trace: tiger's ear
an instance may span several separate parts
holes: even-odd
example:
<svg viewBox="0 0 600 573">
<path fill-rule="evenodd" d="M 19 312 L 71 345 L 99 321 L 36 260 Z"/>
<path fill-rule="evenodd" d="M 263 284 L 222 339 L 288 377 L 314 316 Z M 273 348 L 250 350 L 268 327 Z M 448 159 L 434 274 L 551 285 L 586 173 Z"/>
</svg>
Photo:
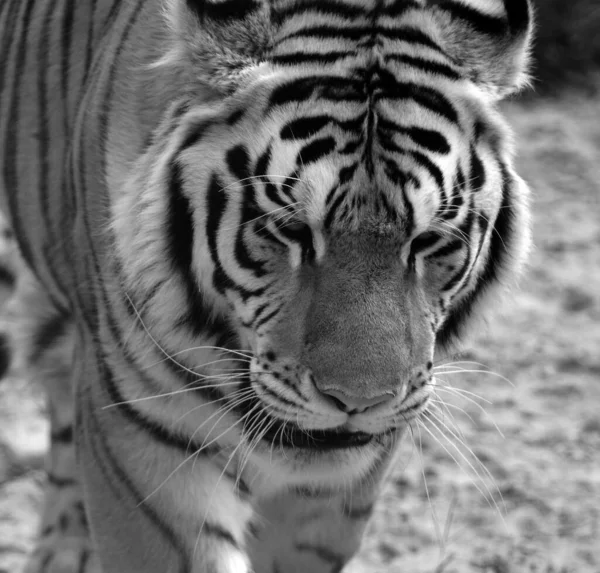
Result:
<svg viewBox="0 0 600 573">
<path fill-rule="evenodd" d="M 196 80 L 215 89 L 220 93 L 230 93 L 235 89 L 245 71 L 259 64 L 272 43 L 272 25 L 270 19 L 268 2 L 264 0 L 167 0 L 167 13 L 174 45 L 173 50 L 164 58 L 172 63 L 177 63 L 187 68 Z"/>
<path fill-rule="evenodd" d="M 463 68 L 473 81 L 499 99 L 521 88 L 528 83 L 528 71 L 533 23 L 531 6 L 529 0 L 428 0 L 444 43 L 444 48 Z"/>
</svg>

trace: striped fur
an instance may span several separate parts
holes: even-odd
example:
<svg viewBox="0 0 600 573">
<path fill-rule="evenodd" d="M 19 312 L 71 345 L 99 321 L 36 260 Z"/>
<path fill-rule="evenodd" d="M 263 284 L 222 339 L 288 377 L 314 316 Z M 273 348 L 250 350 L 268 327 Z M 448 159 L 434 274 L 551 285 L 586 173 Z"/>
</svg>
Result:
<svg viewBox="0 0 600 573">
<path fill-rule="evenodd" d="M 37 319 L 27 362 L 44 374 L 50 393 L 53 433 L 48 500 L 41 542 L 28 571 L 102 571 L 106 572 L 293 573 L 340 571 L 356 549 L 400 435 L 429 404 L 434 359 L 461 338 L 500 285 L 510 284 L 525 257 L 529 240 L 526 186 L 512 169 L 510 134 L 495 107 L 498 99 L 524 85 L 531 25 L 528 0 L 127 0 L 5 0 L 0 10 L 0 182 L 2 198 L 30 273 L 26 288 L 16 290 L 8 335 L 18 313 Z"/>
</svg>

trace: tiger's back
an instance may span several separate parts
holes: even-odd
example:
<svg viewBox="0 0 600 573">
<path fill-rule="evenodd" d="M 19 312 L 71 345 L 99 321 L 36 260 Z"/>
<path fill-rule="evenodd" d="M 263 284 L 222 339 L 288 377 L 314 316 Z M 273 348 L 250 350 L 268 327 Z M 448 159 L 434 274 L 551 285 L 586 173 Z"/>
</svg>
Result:
<svg viewBox="0 0 600 573">
<path fill-rule="evenodd" d="M 54 569 L 93 572 L 160 571 L 212 573 L 339 571 L 356 550 L 399 437 L 427 409 L 434 387 L 433 360 L 462 334 L 493 291 L 516 275 L 528 245 L 527 189 L 512 169 L 510 136 L 496 110 L 496 101 L 524 83 L 531 22 L 527 0 L 501 2 L 380 0 L 370 2 L 133 0 L 129 1 L 11 0 L 0 7 L 0 45 L 7 56 L 0 66 L 0 184 L 3 200 L 28 269 L 8 309 L 10 326 L 22 321 L 32 343 L 24 350 L 27 362 L 44 375 L 51 400 L 52 448 L 48 461 L 49 489 L 39 549 L 29 566 L 32 573 Z M 75 390 L 75 412 L 70 403 L 71 383 Z"/>
</svg>

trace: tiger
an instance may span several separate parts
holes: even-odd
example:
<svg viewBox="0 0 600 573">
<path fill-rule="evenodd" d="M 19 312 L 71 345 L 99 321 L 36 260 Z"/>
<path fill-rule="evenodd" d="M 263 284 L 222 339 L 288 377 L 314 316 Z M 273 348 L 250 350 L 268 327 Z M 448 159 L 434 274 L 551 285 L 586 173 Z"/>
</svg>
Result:
<svg viewBox="0 0 600 573">
<path fill-rule="evenodd" d="M 530 244 L 528 187 L 514 170 L 512 134 L 497 104 L 528 84 L 533 15 L 527 0 L 6 0 L 0 5 L 0 207 L 7 216 L 23 263 L 2 323 L 2 364 L 22 363 L 48 389 L 51 447 L 47 461 L 47 491 L 38 544 L 27 565 L 27 573 L 339 573 L 355 555 L 402 437 L 427 410 L 435 391 L 434 362 L 455 348 L 521 271 Z"/>
</svg>

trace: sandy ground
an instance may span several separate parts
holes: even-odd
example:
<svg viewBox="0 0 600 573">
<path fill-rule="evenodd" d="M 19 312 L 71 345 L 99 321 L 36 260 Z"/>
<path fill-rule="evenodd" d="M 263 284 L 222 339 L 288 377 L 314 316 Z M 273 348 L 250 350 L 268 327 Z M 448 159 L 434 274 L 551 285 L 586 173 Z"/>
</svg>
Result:
<svg viewBox="0 0 600 573">
<path fill-rule="evenodd" d="M 360 555 L 346 570 L 350 573 L 572 573 L 600 573 L 600 127 L 598 103 L 567 99 L 552 103 L 509 104 L 506 108 L 518 134 L 520 172 L 534 189 L 534 231 L 536 246 L 527 275 L 518 291 L 510 292 L 501 308 L 452 366 L 440 369 L 440 397 L 448 403 L 447 411 L 442 406 L 436 423 L 406 439 L 392 475 L 383 492 Z M 42 503 L 43 453 L 46 445 L 43 400 L 31 383 L 13 375 L 0 383 L 0 573 L 18 573 L 35 534 L 37 513 Z"/>
</svg>

